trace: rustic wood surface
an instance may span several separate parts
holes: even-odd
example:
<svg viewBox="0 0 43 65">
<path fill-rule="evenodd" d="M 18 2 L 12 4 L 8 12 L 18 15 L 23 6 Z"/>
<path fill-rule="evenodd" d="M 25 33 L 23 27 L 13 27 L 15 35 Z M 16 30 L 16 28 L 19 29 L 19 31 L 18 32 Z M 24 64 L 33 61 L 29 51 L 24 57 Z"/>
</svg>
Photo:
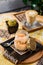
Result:
<svg viewBox="0 0 43 65">
<path fill-rule="evenodd" d="M 5 26 L 5 20 L 6 20 L 10 18 L 11 19 L 12 16 L 14 17 L 12 19 L 16 18 L 13 16 L 13 14 L 17 14 L 15 12 L 11 12 L 11 13 L 0 14 L 0 25 L 1 26 L 0 29 L 6 29 L 7 30 L 7 27 Z M 39 52 L 33 56 L 25 60 L 25 61 L 22 62 L 22 63 L 30 63 L 30 62 L 35 62 L 30 64 L 26 64 L 26 65 L 36 65 L 38 61 L 35 60 L 37 60 L 42 57 L 42 51 L 41 52 Z M 9 65 L 10 64 L 10 65 L 15 65 L 3 57 L 3 51 L 5 50 L 0 46 L 0 65 Z M 2 22 L 4 23 L 3 26 L 1 25 Z M 12 34 L 10 38 L 12 37 Z M 4 28 L 2 27 L 5 26 Z M 21 25 L 19 24 L 19 25 Z M 6 28 L 5 27 L 6 27 Z M 14 35 L 14 34 L 13 35 Z M 35 61 L 36 61 L 36 62 Z M 21 65 L 21 64 L 20 64 Z"/>
</svg>

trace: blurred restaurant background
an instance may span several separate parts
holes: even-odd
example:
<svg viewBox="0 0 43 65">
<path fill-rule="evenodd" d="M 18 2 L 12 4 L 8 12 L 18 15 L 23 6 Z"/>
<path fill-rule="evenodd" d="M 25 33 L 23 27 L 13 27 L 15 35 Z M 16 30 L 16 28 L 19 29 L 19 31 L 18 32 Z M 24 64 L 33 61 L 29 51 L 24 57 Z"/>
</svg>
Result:
<svg viewBox="0 0 43 65">
<path fill-rule="evenodd" d="M 29 9 L 34 9 L 38 11 L 39 13 L 39 14 L 43 15 L 43 0 L 0 0 L 0 13 L 2 13 L 12 11 L 19 11 Z"/>
<path fill-rule="evenodd" d="M 0 13 L 11 11 L 15 11 L 14 10 L 18 11 L 24 8 L 25 10 L 26 6 L 23 2 L 23 0 L 0 0 Z M 30 1 L 29 4 L 30 6 Z"/>
</svg>

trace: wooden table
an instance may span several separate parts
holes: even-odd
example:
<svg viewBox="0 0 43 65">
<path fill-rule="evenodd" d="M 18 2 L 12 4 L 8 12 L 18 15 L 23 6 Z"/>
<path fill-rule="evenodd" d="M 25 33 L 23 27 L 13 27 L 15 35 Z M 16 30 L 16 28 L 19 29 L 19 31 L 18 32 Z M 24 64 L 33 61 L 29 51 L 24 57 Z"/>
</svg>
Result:
<svg viewBox="0 0 43 65">
<path fill-rule="evenodd" d="M 5 20 L 9 19 L 9 16 L 11 19 L 12 15 L 13 14 L 17 14 L 15 12 L 11 12 L 11 13 L 0 14 L 0 29 L 4 29 L 5 30 L 6 29 L 7 31 L 7 28 L 5 24 Z M 0 65 L 14 65 L 14 64 L 10 62 L 10 61 L 5 58 L 4 58 L 3 54 L 4 50 L 2 46 L 0 44 Z M 35 62 L 30 64 L 25 64 L 26 65 L 36 65 L 39 60 Z M 6 39 L 3 38 L 2 40 L 4 41 Z M 5 26 L 4 28 L 2 27 Z M 12 36 L 11 34 L 11 36 L 10 39 Z M 22 64 L 18 64 L 21 65 L 22 65 Z M 13 19 L 14 19 L 14 18 L 13 17 Z M 3 22 L 3 23 L 2 24 L 2 22 Z M 19 22 L 19 24 L 20 24 L 20 23 Z M 30 33 L 30 35 L 31 35 L 31 34 Z M 24 65 L 24 64 L 23 64 L 23 65 Z"/>
</svg>

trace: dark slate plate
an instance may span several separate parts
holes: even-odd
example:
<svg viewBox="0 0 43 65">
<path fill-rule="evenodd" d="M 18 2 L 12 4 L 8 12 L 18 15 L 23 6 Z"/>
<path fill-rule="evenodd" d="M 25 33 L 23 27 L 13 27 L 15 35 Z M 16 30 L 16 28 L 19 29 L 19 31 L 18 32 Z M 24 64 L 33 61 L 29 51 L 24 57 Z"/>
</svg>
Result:
<svg viewBox="0 0 43 65">
<path fill-rule="evenodd" d="M 5 57 L 11 61 L 16 64 L 19 63 L 24 60 L 32 56 L 43 49 L 43 46 L 38 43 L 37 42 L 37 47 L 35 51 L 29 51 L 26 53 L 22 55 L 21 55 L 12 49 L 11 47 L 7 47 L 6 50 L 8 50 L 4 53 L 4 57 Z"/>
<path fill-rule="evenodd" d="M 9 46 L 5 47 L 7 46 L 3 45 L 9 42 L 9 45 L 11 41 L 15 39 L 13 38 L 11 39 L 10 39 L 1 44 L 5 49 L 6 52 L 4 54 L 5 57 L 11 61 L 16 64 L 17 63 L 22 61 L 32 56 L 43 49 L 43 46 L 37 42 L 35 43 L 37 44 L 36 47 L 37 45 L 36 50 L 32 51 L 32 50 L 25 52 L 27 53 L 22 52 L 25 54 L 20 55 L 18 52 L 20 52 L 21 53 L 20 51 L 16 52 L 18 51 L 15 51 L 11 46 L 13 43 Z"/>
</svg>

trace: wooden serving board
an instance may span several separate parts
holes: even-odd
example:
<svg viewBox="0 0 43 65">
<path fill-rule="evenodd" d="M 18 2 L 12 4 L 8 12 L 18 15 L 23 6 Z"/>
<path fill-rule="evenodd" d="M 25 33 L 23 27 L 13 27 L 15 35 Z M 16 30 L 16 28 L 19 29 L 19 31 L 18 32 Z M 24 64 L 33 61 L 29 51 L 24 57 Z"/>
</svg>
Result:
<svg viewBox="0 0 43 65">
<path fill-rule="evenodd" d="M 35 62 L 41 58 L 43 54 L 43 51 L 42 50 L 38 52 L 32 56 L 21 62 L 21 64 L 31 63 Z M 14 49 L 13 46 L 12 48 Z M 17 51 L 16 50 L 16 52 L 17 52 Z M 21 54 L 22 54 L 22 53 L 21 52 Z"/>
<path fill-rule="evenodd" d="M 42 51 L 41 51 L 37 53 L 33 56 L 21 62 L 24 63 L 33 63 L 39 60 L 42 56 Z"/>
<path fill-rule="evenodd" d="M 29 32 L 30 32 L 43 28 L 43 26 L 42 25 L 31 28 L 28 27 L 23 24 L 23 21 L 28 21 L 26 19 L 25 12 L 27 11 L 21 11 L 23 12 L 19 12 L 13 15 L 17 18 L 16 19 L 20 20 L 18 21 L 21 22 L 23 25 L 23 29 L 24 29 Z M 31 27 L 32 27 L 32 26 L 31 25 Z"/>
</svg>

